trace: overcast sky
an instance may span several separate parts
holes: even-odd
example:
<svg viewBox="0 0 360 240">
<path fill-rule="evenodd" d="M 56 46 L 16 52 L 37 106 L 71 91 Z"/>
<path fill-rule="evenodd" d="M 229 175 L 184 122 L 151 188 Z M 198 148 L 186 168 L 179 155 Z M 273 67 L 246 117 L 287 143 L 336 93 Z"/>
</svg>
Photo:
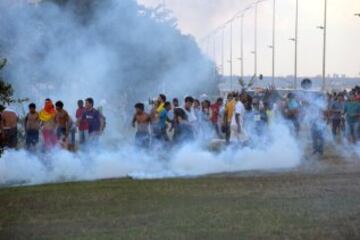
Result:
<svg viewBox="0 0 360 240">
<path fill-rule="evenodd" d="M 338 73 L 358 77 L 360 73 L 360 17 L 355 17 L 353 13 L 360 12 L 360 0 L 328 0 L 328 35 L 327 70 L 328 74 Z M 174 16 L 178 19 L 178 27 L 185 33 L 193 35 L 198 41 L 215 28 L 223 23 L 238 11 L 250 4 L 253 0 L 166 0 L 167 8 L 173 11 Z M 322 31 L 315 27 L 323 24 L 324 0 L 299 0 L 299 75 L 304 76 L 320 75 L 322 70 Z M 276 69 L 277 75 L 292 75 L 294 67 L 294 43 L 287 39 L 294 37 L 295 25 L 295 0 L 277 0 L 277 46 Z M 272 29 L 272 0 L 259 4 L 258 55 L 258 72 L 267 75 L 271 75 L 271 49 L 267 46 L 271 45 Z M 251 74 L 254 68 L 252 51 L 254 47 L 254 13 L 251 9 L 245 19 L 245 53 L 244 57 L 245 69 L 245 74 Z M 234 73 L 240 73 L 240 63 L 238 59 L 240 55 L 240 21 L 235 21 L 234 26 Z M 160 4 L 164 0 L 138 0 L 139 3 L 152 7 Z M 229 59 L 229 29 L 226 28 L 226 59 Z M 221 37 L 220 33 L 217 37 L 217 62 L 220 63 L 220 49 Z M 229 72 L 229 64 L 226 64 L 225 72 Z"/>
</svg>

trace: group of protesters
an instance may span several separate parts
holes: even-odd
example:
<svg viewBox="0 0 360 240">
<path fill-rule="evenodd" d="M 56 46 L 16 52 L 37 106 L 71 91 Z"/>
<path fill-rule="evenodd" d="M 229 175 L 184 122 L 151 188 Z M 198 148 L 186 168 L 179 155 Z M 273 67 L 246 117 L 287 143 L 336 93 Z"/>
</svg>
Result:
<svg viewBox="0 0 360 240">
<path fill-rule="evenodd" d="M 135 143 L 138 147 L 147 148 L 151 146 L 174 145 L 197 139 L 208 141 L 220 139 L 227 144 L 236 143 L 243 145 L 255 144 L 266 138 L 269 131 L 269 125 L 275 121 L 284 121 L 289 127 L 294 136 L 298 138 L 305 130 L 309 129 L 313 144 L 313 153 L 322 155 L 324 151 L 324 136 L 327 129 L 332 129 L 333 137 L 342 136 L 352 143 L 360 142 L 360 87 L 356 87 L 350 91 L 346 91 L 339 93 L 326 94 L 311 92 L 288 92 L 283 96 L 273 88 L 251 93 L 244 90 L 240 92 L 231 92 L 227 94 L 226 99 L 218 98 L 211 102 L 210 98 L 203 94 L 198 100 L 190 96 L 185 97 L 181 106 L 178 98 L 173 98 L 171 103 L 164 94 L 160 94 L 157 99 L 151 101 L 150 109 L 143 103 L 136 103 L 135 112 L 132 123 L 136 128 Z M 326 106 L 320 106 L 315 103 L 320 99 Z"/>
<path fill-rule="evenodd" d="M 49 151 L 55 147 L 59 146 L 65 149 L 71 150 L 75 150 L 75 143 L 77 138 L 80 144 L 84 144 L 88 142 L 95 141 L 101 133 L 105 126 L 105 119 L 101 112 L 94 108 L 94 99 L 88 98 L 84 101 L 79 99 L 75 117 L 75 121 L 64 108 L 64 102 L 58 101 L 54 104 L 51 99 L 46 99 L 43 107 L 39 112 L 35 103 L 28 104 L 28 112 L 22 122 L 25 132 L 25 147 L 29 150 L 33 151 L 37 149 L 41 146 L 41 150 Z M 10 108 L 0 105 L 0 145 L 1 149 L 15 149 L 19 147 L 19 130 L 18 128 L 20 119 L 16 111 Z M 75 136 L 78 132 L 78 138 Z"/>
<path fill-rule="evenodd" d="M 140 103 L 136 104 L 132 124 L 136 129 L 135 146 L 148 149 L 154 146 L 172 146 L 197 140 L 207 143 L 217 140 L 221 141 L 229 145 L 238 144 L 243 146 L 261 143 L 265 140 L 269 141 L 269 127 L 273 122 L 282 121 L 286 123 L 294 136 L 298 139 L 308 128 L 313 142 L 313 153 L 322 155 L 324 151 L 325 134 L 328 128 L 335 139 L 346 139 L 351 143 L 356 143 L 360 141 L 360 87 L 356 87 L 352 90 L 328 94 L 309 92 L 287 92 L 283 97 L 277 90 L 272 88 L 253 91 L 229 92 L 224 99 L 220 97 L 213 99 L 203 94 L 199 99 L 190 96 L 185 97 L 181 105 L 178 98 L 173 98 L 170 102 L 165 94 L 161 94 L 147 105 Z M 18 147 L 19 125 L 23 124 L 25 136 L 24 146 L 29 150 L 36 150 L 41 146 L 44 151 L 48 151 L 57 146 L 70 150 L 74 150 L 87 143 L 96 141 L 105 128 L 105 118 L 101 111 L 94 108 L 94 101 L 91 97 L 84 100 L 79 100 L 74 118 L 65 110 L 63 101 L 58 101 L 54 104 L 51 99 L 46 99 L 43 108 L 38 111 L 35 103 L 29 104 L 26 116 L 21 122 L 16 112 L 9 107 L 0 106 L 0 147 L 14 149 Z M 318 106 L 317 102 L 326 103 Z"/>
</svg>

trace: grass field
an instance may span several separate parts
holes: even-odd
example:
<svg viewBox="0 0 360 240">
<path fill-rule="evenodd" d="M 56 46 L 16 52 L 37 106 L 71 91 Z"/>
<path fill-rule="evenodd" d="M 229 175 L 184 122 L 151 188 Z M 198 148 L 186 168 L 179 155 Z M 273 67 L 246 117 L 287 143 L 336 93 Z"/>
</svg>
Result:
<svg viewBox="0 0 360 240">
<path fill-rule="evenodd" d="M 185 179 L 138 181 L 127 179 L 101 181 L 0 189 L 0 239 L 151 239 L 323 239 L 360 239 L 360 168 L 349 167 L 345 170 L 339 169 L 304 173 L 300 171 L 284 173 L 218 175 L 194 179 Z"/>
<path fill-rule="evenodd" d="M 335 146 L 327 147 L 325 156 L 320 159 L 311 155 L 311 150 L 305 149 L 305 156 L 300 166 L 296 169 L 280 172 L 244 172 L 228 174 L 219 174 L 197 178 L 136 181 L 131 179 L 118 179 L 89 182 L 65 183 L 34 186 L 13 187 L 0 185 L 0 240 L 22 239 L 27 240 L 92 240 L 123 239 L 127 240 L 138 239 L 195 239 L 219 239 L 223 240 L 232 239 L 301 240 L 360 240 L 360 157 L 349 150 L 340 149 Z"/>
</svg>

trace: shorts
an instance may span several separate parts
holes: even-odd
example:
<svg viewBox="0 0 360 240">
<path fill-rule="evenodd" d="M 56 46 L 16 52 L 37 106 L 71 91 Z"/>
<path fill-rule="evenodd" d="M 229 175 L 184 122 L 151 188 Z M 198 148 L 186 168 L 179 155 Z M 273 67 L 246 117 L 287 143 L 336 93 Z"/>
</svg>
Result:
<svg viewBox="0 0 360 240">
<path fill-rule="evenodd" d="M 145 132 L 137 132 L 135 136 L 135 144 L 137 147 L 144 148 L 149 148 L 150 144 L 150 134 Z"/>
<path fill-rule="evenodd" d="M 37 145 L 39 141 L 39 130 L 27 130 L 26 133 L 26 144 L 27 148 L 29 148 Z"/>
<path fill-rule="evenodd" d="M 3 147 L 11 148 L 15 148 L 17 147 L 18 139 L 18 132 L 17 128 L 11 128 L 13 129 L 8 129 L 4 130 L 4 134 Z"/>
</svg>

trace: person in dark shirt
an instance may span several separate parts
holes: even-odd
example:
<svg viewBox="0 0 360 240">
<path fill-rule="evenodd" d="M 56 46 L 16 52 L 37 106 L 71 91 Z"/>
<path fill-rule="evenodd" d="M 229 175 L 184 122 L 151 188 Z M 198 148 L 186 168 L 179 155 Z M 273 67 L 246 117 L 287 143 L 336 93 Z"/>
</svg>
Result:
<svg viewBox="0 0 360 240">
<path fill-rule="evenodd" d="M 78 108 L 76 112 L 76 124 L 79 131 L 79 140 L 80 144 L 81 144 L 85 143 L 86 139 L 88 136 L 88 128 L 87 121 L 82 119 L 84 112 L 85 114 L 86 108 L 85 109 L 84 104 L 83 100 L 79 100 L 78 103 Z"/>
<path fill-rule="evenodd" d="M 174 112 L 175 120 L 175 128 L 174 137 L 173 139 L 175 144 L 178 144 L 187 143 L 193 140 L 194 140 L 194 133 L 193 128 L 191 124 L 188 120 L 188 117 L 185 111 L 181 108 L 176 108 Z"/>
<path fill-rule="evenodd" d="M 104 124 L 103 118 L 99 111 L 97 111 L 94 107 L 94 100 L 91 98 L 87 98 L 85 102 L 85 107 L 86 109 L 83 114 L 82 119 L 82 120 L 86 121 L 88 128 L 89 137 L 91 138 L 95 138 L 100 135 L 103 128 L 103 124 Z"/>
</svg>

